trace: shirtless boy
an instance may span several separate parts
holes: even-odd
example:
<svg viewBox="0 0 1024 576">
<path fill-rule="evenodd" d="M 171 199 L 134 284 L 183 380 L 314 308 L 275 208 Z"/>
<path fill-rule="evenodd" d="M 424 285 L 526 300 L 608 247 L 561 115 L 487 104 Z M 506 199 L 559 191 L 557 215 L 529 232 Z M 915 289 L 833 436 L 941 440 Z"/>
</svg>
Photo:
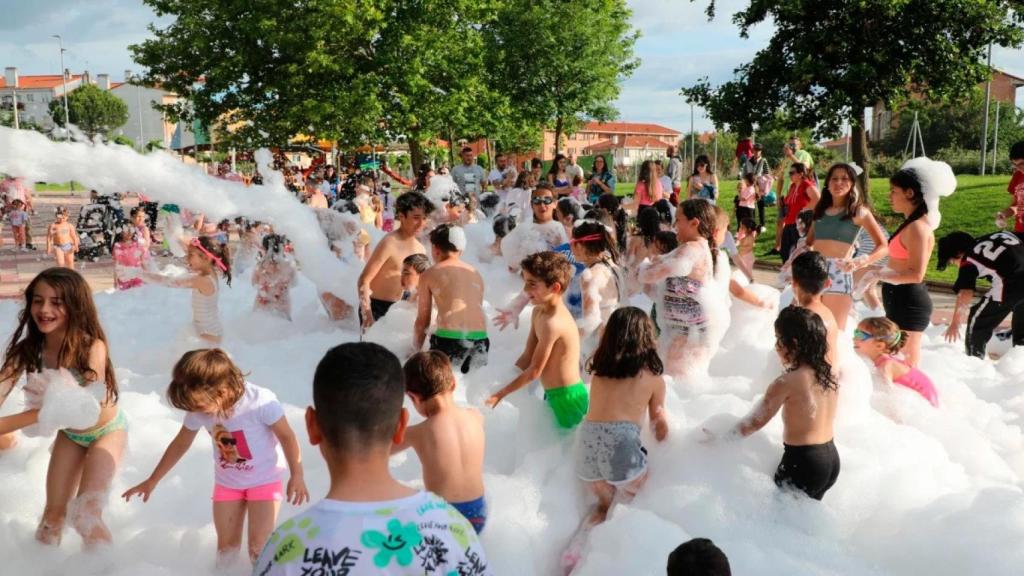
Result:
<svg viewBox="0 0 1024 576">
<path fill-rule="evenodd" d="M 573 269 L 565 255 L 547 251 L 530 255 L 522 260 L 521 265 L 525 292 L 535 307 L 532 313 L 530 332 L 524 352 L 515 365 L 523 371 L 512 382 L 487 399 L 486 404 L 493 408 L 506 396 L 539 378 L 545 390 L 545 398 L 552 410 L 559 428 L 568 431 L 576 427 L 585 417 L 589 403 L 588 392 L 581 379 L 579 367 L 580 345 L 578 328 L 563 300 L 563 292 L 572 277 Z"/>
<path fill-rule="evenodd" d="M 408 427 L 403 441 L 392 448 L 393 453 L 412 447 L 421 461 L 425 488 L 443 498 L 463 514 L 479 535 L 485 526 L 487 513 L 482 475 L 485 444 L 485 438 L 482 415 L 475 409 L 457 406 L 452 395 L 456 384 L 448 357 L 437 350 L 416 353 L 404 365 L 406 392 L 418 413 L 426 419 L 422 423 Z"/>
<path fill-rule="evenodd" d="M 384 316 L 392 305 L 401 299 L 403 291 L 401 283 L 401 272 L 404 259 L 411 254 L 419 253 L 424 254 L 426 250 L 417 238 L 427 221 L 427 217 L 434 208 L 430 201 L 422 194 L 417 192 L 407 192 L 399 197 L 396 202 L 396 210 L 400 227 L 387 235 L 378 243 L 358 279 L 358 291 L 360 303 L 360 325 L 365 329 Z"/>
<path fill-rule="evenodd" d="M 825 290 L 830 284 L 827 261 L 819 252 L 808 251 L 798 256 L 792 260 L 792 286 L 796 305 L 816 313 L 822 320 L 826 328 L 828 346 L 827 359 L 831 365 L 835 367 L 836 357 L 836 348 L 839 331 L 838 325 L 830 309 L 823 303 L 822 296 Z"/>
<path fill-rule="evenodd" d="M 484 282 L 482 277 L 475 268 L 463 261 L 460 257 L 466 246 L 466 237 L 462 228 L 449 224 L 441 224 L 430 233 L 432 255 L 435 265 L 425 271 L 419 278 L 417 302 L 418 313 L 414 326 L 414 351 L 421 350 L 431 320 L 434 303 L 438 311 L 438 323 L 436 331 L 430 338 L 430 349 L 439 351 L 447 355 L 453 365 L 464 374 L 475 368 L 486 364 L 490 344 L 486 330 L 486 318 L 483 311 Z"/>
</svg>

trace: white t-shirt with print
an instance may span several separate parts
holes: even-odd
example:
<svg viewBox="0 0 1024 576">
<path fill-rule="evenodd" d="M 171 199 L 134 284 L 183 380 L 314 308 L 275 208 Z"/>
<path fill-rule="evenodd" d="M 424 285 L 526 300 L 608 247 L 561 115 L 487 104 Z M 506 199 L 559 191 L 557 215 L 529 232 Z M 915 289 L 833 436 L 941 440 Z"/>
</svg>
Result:
<svg viewBox="0 0 1024 576">
<path fill-rule="evenodd" d="M 245 489 L 280 481 L 286 468 L 283 452 L 277 439 L 270 427 L 284 416 L 283 408 L 272 391 L 246 382 L 243 396 L 235 405 L 227 419 L 210 414 L 198 412 L 189 412 L 184 419 L 184 427 L 194 431 L 204 428 L 211 434 L 216 483 L 229 488 Z"/>
<path fill-rule="evenodd" d="M 470 576 L 492 575 L 482 547 L 473 528 L 459 512 L 438 496 L 429 492 L 420 492 L 408 497 L 384 502 L 348 502 L 325 499 L 280 525 L 268 540 L 254 568 L 253 576 L 284 576 L 314 574 L 344 574 L 349 576 L 380 575 L 422 575 L 426 574 Z"/>
</svg>

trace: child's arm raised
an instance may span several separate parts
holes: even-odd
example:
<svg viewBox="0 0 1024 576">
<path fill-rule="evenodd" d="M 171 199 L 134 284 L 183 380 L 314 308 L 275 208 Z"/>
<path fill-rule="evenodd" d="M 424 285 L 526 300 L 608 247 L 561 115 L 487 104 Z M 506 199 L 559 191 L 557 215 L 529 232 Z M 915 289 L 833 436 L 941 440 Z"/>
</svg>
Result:
<svg viewBox="0 0 1024 576">
<path fill-rule="evenodd" d="M 549 360 L 554 346 L 558 339 L 557 333 L 551 325 L 551 319 L 540 322 L 535 331 L 531 329 L 531 338 L 533 342 L 533 350 L 530 356 L 530 363 L 512 382 L 487 399 L 486 405 L 493 408 L 505 397 L 540 377 Z M 529 351 L 531 341 L 528 340 L 527 350 Z"/>
<path fill-rule="evenodd" d="M 144 270 L 140 270 L 137 275 L 147 282 L 174 288 L 182 288 L 199 289 L 201 280 L 204 278 L 198 275 L 189 275 L 178 277 L 169 277 L 159 273 L 155 273 Z"/>
<path fill-rule="evenodd" d="M 294 505 L 300 505 L 309 501 L 309 495 L 304 480 L 304 475 L 301 460 L 301 450 L 295 435 L 285 417 L 281 416 L 271 427 L 273 433 L 280 443 L 289 467 L 290 477 L 286 487 L 286 497 L 288 502 Z"/>
<path fill-rule="evenodd" d="M 143 502 L 147 502 L 152 492 L 160 481 L 177 463 L 190 447 L 198 431 L 182 426 L 175 438 L 171 441 L 153 472 L 147 479 L 123 493 L 122 497 L 128 502 L 133 495 L 141 496 Z"/>
<path fill-rule="evenodd" d="M 783 406 L 789 393 L 786 376 L 779 376 L 767 389 L 764 396 L 755 406 L 747 416 L 743 418 L 737 426 L 735 431 L 741 436 L 746 437 L 756 432 L 765 426 Z"/>
</svg>

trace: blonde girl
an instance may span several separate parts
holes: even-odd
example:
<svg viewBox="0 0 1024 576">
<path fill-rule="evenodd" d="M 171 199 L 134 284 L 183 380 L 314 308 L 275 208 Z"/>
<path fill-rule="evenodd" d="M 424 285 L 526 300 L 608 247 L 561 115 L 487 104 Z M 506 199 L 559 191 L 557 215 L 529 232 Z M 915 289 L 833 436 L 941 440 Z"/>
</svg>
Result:
<svg viewBox="0 0 1024 576">
<path fill-rule="evenodd" d="M 221 349 L 201 349 L 187 352 L 175 365 L 167 394 L 170 405 L 187 412 L 183 425 L 148 478 L 121 495 L 128 502 L 132 496 L 139 496 L 146 503 L 159 483 L 189 449 L 200 428 L 205 428 L 212 438 L 214 463 L 213 518 L 217 536 L 218 560 L 220 564 L 230 564 L 241 547 L 243 523 L 248 515 L 248 552 L 250 560 L 254 562 L 275 525 L 280 503 L 284 499 L 296 506 L 308 502 L 308 492 L 304 482 L 300 448 L 296 438 L 284 415 L 283 407 L 271 391 L 248 382 L 240 370 Z M 286 486 L 282 486 L 285 460 L 291 475 Z"/>
</svg>

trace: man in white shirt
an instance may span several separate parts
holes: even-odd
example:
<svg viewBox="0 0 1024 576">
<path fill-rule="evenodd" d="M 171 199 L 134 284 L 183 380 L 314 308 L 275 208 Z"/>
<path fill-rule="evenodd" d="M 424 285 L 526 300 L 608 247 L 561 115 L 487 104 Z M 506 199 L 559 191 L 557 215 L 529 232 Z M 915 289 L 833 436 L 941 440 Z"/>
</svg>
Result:
<svg viewBox="0 0 1024 576">
<path fill-rule="evenodd" d="M 514 186 L 518 173 L 514 166 L 509 164 L 507 156 L 499 152 L 495 158 L 495 166 L 490 172 L 488 176 L 488 181 L 500 198 L 501 202 L 505 202 L 509 190 Z"/>
<path fill-rule="evenodd" d="M 576 154 L 568 154 L 568 164 L 565 169 L 566 175 L 571 185 L 574 180 L 574 177 L 578 176 L 580 178 L 581 184 L 586 182 L 584 171 L 577 163 L 577 159 Z"/>
<path fill-rule="evenodd" d="M 451 171 L 451 176 L 454 182 L 465 195 L 470 195 L 476 198 L 485 191 L 487 186 L 486 175 L 482 167 L 477 164 L 471 147 L 464 147 L 461 151 L 460 155 L 462 163 L 454 167 Z"/>
</svg>

